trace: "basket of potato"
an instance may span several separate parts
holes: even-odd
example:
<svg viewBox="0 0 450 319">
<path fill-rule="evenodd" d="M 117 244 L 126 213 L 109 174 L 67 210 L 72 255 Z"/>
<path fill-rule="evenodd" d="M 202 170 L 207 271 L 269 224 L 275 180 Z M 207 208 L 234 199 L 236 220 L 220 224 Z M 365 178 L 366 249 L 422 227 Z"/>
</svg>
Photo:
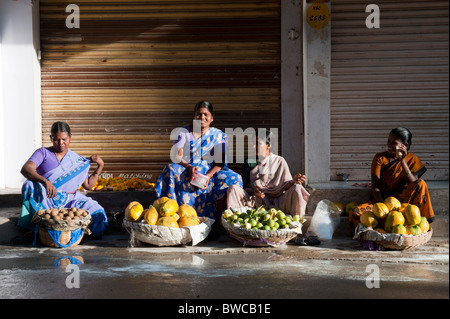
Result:
<svg viewBox="0 0 450 319">
<path fill-rule="evenodd" d="M 38 228 L 39 239 L 43 245 L 51 247 L 72 247 L 78 245 L 81 241 L 85 233 L 89 235 L 91 233 L 89 226 L 92 220 L 91 216 L 87 210 L 73 207 L 74 208 L 54 208 L 37 211 L 31 220 Z"/>
</svg>

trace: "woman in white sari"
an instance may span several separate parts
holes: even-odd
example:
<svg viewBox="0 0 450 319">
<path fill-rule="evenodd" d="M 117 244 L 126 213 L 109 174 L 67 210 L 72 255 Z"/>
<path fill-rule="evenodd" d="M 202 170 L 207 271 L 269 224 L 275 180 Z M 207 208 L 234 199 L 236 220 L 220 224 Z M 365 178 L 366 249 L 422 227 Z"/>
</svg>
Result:
<svg viewBox="0 0 450 319">
<path fill-rule="evenodd" d="M 227 195 L 227 208 L 233 208 L 246 206 L 255 207 L 262 205 L 279 209 L 288 214 L 304 217 L 309 194 L 302 185 L 306 181 L 306 176 L 301 174 L 296 174 L 293 178 L 284 158 L 270 152 L 272 133 L 267 130 L 265 136 L 259 136 L 255 139 L 256 155 L 256 159 L 247 159 L 244 165 L 243 174 L 244 189 L 238 185 L 233 185 L 228 188 Z"/>
</svg>

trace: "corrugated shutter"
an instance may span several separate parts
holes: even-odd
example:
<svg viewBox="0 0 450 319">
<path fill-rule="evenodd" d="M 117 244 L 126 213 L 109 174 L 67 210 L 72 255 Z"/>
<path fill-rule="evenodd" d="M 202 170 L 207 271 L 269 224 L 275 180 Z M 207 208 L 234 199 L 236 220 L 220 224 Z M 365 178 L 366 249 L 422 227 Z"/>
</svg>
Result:
<svg viewBox="0 0 450 319">
<path fill-rule="evenodd" d="M 124 1 L 120 0 L 40 0 L 42 63 L 42 106 L 44 145 L 48 145 L 49 128 L 54 121 L 63 120 L 69 123 L 73 132 L 72 149 L 86 156 L 98 153 L 105 161 L 105 172 L 115 174 L 140 174 L 155 180 L 170 160 L 169 152 L 172 145 L 169 135 L 174 128 L 192 123 L 194 105 L 200 100 L 209 100 L 215 108 L 214 125 L 220 129 L 256 127 L 281 128 L 280 85 L 280 1 L 225 0 L 221 1 L 175 0 L 171 1 L 143 0 Z M 65 23 L 67 17 L 66 6 L 75 2 L 80 8 L 80 28 L 67 29 Z M 241 164 L 231 164 L 232 169 L 240 169 Z"/>
<path fill-rule="evenodd" d="M 429 169 L 424 177 L 428 180 L 448 180 L 449 150 L 449 76 L 448 34 L 449 18 L 449 2 L 445 0 L 415 0 L 407 1 L 383 0 L 375 1 L 341 0 L 332 2 L 331 107 L 331 180 L 338 179 L 337 173 L 348 173 L 351 180 L 370 180 L 370 167 L 373 156 L 376 152 L 384 151 L 389 131 L 394 127 L 401 126 L 409 128 L 413 135 L 411 152 L 417 154 Z M 366 29 L 366 5 L 376 3 L 380 9 L 380 29 Z"/>
</svg>

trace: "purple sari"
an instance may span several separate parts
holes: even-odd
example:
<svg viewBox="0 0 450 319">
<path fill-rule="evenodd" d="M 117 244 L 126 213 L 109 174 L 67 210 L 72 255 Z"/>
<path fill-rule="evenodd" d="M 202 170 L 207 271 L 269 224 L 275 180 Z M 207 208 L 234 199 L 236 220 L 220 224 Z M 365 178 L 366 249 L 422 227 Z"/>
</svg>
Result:
<svg viewBox="0 0 450 319">
<path fill-rule="evenodd" d="M 57 167 L 46 172 L 41 175 L 50 181 L 57 188 L 57 195 L 53 198 L 48 198 L 46 194 L 46 188 L 40 183 L 27 180 L 22 187 L 22 208 L 20 217 L 17 225 L 31 230 L 35 230 L 35 225 L 31 223 L 31 219 L 35 212 L 42 209 L 59 208 L 70 208 L 74 207 L 84 209 L 90 212 L 93 221 L 90 227 L 93 235 L 97 237 L 101 237 L 108 224 L 105 210 L 94 200 L 80 193 L 78 189 L 84 182 L 88 173 L 90 165 L 90 161 L 86 158 L 81 156 L 70 150 L 69 150 Z"/>
</svg>

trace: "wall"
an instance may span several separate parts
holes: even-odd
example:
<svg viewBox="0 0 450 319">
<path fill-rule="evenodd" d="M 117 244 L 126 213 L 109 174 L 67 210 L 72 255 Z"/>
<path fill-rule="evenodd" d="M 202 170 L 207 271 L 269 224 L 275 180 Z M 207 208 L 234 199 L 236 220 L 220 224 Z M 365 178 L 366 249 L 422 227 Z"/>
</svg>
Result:
<svg viewBox="0 0 450 319">
<path fill-rule="evenodd" d="M 0 113 L 0 188 L 20 188 L 24 180 L 20 172 L 22 166 L 36 148 L 41 145 L 40 102 L 40 70 L 38 56 L 38 47 L 39 39 L 37 14 L 38 16 L 38 2 L 30 0 L 1 0 L 0 5 Z"/>
</svg>

